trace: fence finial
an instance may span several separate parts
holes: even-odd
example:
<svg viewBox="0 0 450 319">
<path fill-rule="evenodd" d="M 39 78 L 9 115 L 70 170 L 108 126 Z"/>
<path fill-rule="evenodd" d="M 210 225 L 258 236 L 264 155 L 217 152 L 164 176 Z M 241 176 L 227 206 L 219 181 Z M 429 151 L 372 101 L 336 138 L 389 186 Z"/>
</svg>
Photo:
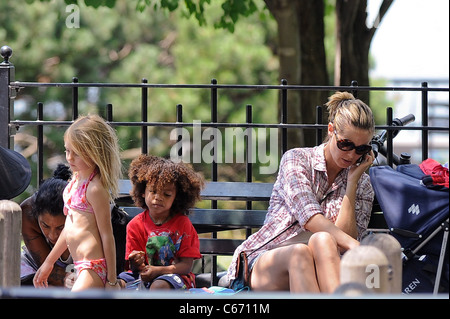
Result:
<svg viewBox="0 0 450 319">
<path fill-rule="evenodd" d="M 12 50 L 9 46 L 5 45 L 3 46 L 2 46 L 0 50 L 1 56 L 2 56 L 4 60 L 1 64 L 9 64 L 9 59 L 12 55 Z"/>
</svg>

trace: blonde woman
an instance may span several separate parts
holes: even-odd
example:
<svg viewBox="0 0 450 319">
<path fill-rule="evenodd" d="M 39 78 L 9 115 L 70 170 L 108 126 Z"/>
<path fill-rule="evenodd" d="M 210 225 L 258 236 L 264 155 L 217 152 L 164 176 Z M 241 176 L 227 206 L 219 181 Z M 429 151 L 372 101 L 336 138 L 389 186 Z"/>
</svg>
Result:
<svg viewBox="0 0 450 319">
<path fill-rule="evenodd" d="M 346 92 L 338 92 L 331 96 L 327 104 L 329 114 L 328 135 L 323 144 L 312 148 L 297 148 L 287 151 L 282 158 L 277 179 L 274 185 L 264 226 L 238 247 L 228 271 L 228 276 L 235 288 L 235 283 L 243 283 L 236 273 L 238 257 L 244 251 L 248 257 L 249 270 L 247 286 L 255 291 L 286 290 L 293 292 L 333 292 L 339 284 L 340 254 L 358 245 L 358 240 L 368 225 L 374 196 L 369 177 L 365 172 L 373 162 L 374 157 L 370 144 L 375 128 L 373 116 L 369 107 L 351 94 Z M 308 243 L 300 243 L 300 239 L 310 236 Z"/>
<path fill-rule="evenodd" d="M 118 181 L 121 176 L 121 163 L 117 138 L 114 130 L 98 114 L 79 117 L 67 130 L 64 135 L 66 158 L 74 175 L 64 191 L 64 212 L 67 216 L 64 228 L 55 246 L 37 272 L 33 282 L 36 287 L 47 287 L 47 279 L 55 262 L 68 247 L 77 273 L 77 278 L 71 291 L 77 291 L 89 288 L 117 288 L 115 245 L 111 221 L 111 215 L 110 204 L 118 194 Z"/>
</svg>

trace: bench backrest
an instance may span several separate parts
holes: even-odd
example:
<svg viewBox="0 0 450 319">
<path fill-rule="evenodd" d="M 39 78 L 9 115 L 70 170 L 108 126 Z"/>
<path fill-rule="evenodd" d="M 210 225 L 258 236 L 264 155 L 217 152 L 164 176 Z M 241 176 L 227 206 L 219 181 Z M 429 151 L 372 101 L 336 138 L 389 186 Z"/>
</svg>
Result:
<svg viewBox="0 0 450 319">
<path fill-rule="evenodd" d="M 225 200 L 258 201 L 269 201 L 273 187 L 273 183 L 261 183 L 239 182 L 207 182 L 201 193 L 201 198 L 205 200 Z M 130 180 L 119 180 L 119 201 L 130 201 L 132 204 L 130 193 L 132 187 Z"/>
</svg>

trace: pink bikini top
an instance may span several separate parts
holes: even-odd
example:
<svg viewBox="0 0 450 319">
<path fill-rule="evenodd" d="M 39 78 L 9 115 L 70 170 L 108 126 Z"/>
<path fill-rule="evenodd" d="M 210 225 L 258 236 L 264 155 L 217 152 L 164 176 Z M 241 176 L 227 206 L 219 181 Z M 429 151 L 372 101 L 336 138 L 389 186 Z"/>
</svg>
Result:
<svg viewBox="0 0 450 319">
<path fill-rule="evenodd" d="M 78 178 L 73 178 L 69 183 L 64 190 L 63 194 L 64 204 L 64 214 L 68 215 L 71 209 L 90 213 L 94 213 L 93 207 L 91 205 L 87 200 L 86 195 L 87 188 L 90 182 L 94 177 L 97 173 L 97 170 L 94 170 L 91 174 L 88 179 L 84 180 L 81 185 L 79 181 L 77 189 L 73 187 Z"/>
</svg>

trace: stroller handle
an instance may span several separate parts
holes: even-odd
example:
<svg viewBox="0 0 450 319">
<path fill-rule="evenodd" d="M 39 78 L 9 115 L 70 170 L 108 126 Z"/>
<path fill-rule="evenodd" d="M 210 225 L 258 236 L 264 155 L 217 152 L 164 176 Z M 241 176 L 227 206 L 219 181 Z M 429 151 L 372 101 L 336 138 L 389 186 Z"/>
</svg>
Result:
<svg viewBox="0 0 450 319">
<path fill-rule="evenodd" d="M 384 144 L 387 138 L 387 130 L 385 130 L 379 134 L 374 136 L 372 139 L 371 143 L 373 151 L 375 158 L 377 157 L 379 152 L 384 155 L 387 153 Z M 397 118 L 393 119 L 392 126 L 396 126 L 398 127 L 407 125 L 415 121 L 415 117 L 413 114 L 409 114 L 401 118 Z M 400 130 L 393 130 L 392 137 L 395 138 Z"/>
</svg>

